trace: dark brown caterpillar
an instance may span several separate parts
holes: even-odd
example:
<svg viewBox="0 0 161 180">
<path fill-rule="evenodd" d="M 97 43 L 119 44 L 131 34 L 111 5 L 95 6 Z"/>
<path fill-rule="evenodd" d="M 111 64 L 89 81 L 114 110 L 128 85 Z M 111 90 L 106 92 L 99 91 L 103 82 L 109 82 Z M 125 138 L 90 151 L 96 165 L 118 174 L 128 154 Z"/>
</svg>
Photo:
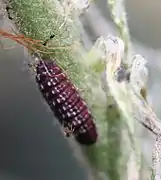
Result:
<svg viewBox="0 0 161 180">
<path fill-rule="evenodd" d="M 94 119 L 89 111 L 87 106 L 84 101 L 80 96 L 76 88 L 70 81 L 62 70 L 56 63 L 51 60 L 40 60 L 36 66 L 36 81 L 43 96 L 46 101 L 59 120 L 59 122 L 69 128 L 73 127 L 73 133 L 77 141 L 81 144 L 87 145 L 91 145 L 95 143 L 97 140 L 97 136 L 98 138 L 97 130 L 94 121 L 93 122 Z"/>
<path fill-rule="evenodd" d="M 61 68 L 56 65 L 52 60 L 48 60 L 43 61 L 38 58 L 38 63 L 36 66 L 36 80 L 39 86 L 40 90 L 43 95 L 44 99 L 46 100 L 50 107 L 58 118 L 61 124 L 63 124 L 67 130 L 65 133 L 68 136 L 70 136 L 71 132 L 75 135 L 76 140 L 81 144 L 89 145 L 94 144 L 97 140 L 98 135 L 96 127 L 94 123 L 94 119 L 89 111 L 87 106 L 84 101 L 80 96 L 77 90 L 67 77 L 63 72 Z M 35 40 L 28 38 L 23 35 L 16 35 L 0 29 L 0 36 L 12 39 L 13 40 L 27 48 L 33 51 L 44 53 L 53 53 L 53 50 L 50 52 L 38 49 L 43 46 L 39 40 Z M 31 67 L 35 67 L 32 64 Z M 70 129 L 72 126 L 72 131 Z M 35 55 L 37 56 L 37 52 Z"/>
</svg>

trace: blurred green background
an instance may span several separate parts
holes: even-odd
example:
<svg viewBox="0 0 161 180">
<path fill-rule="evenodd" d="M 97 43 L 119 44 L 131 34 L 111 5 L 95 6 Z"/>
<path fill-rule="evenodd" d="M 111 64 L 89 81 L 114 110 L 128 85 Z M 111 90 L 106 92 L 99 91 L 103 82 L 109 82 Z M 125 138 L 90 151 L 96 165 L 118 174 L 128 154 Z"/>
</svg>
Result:
<svg viewBox="0 0 161 180">
<path fill-rule="evenodd" d="M 47 180 L 64 180 L 68 179 L 73 180 L 85 180 L 91 178 L 86 165 L 83 167 L 75 157 L 73 152 L 78 150 L 71 150 L 72 147 L 67 142 L 60 131 L 59 125 L 55 123 L 53 124 L 53 115 L 43 101 L 29 72 L 25 63 L 27 58 L 25 57 L 23 49 L 20 47 L 15 47 L 14 49 L 8 50 L 0 49 L 0 134 L 0 178 L 16 180 L 20 177 L 20 179 Z M 147 0 L 126 0 L 126 7 L 128 20 L 130 31 L 136 52 L 139 53 L 147 58 L 149 63 L 149 77 L 148 98 L 158 116 L 161 117 L 160 108 L 161 96 L 160 98 L 161 84 L 161 65 L 160 61 L 161 35 L 160 36 L 161 28 L 161 10 L 160 12 L 161 2 L 158 0 L 151 1 Z M 111 20 L 109 11 L 107 9 L 107 4 L 105 0 L 97 0 L 95 4 L 93 4 L 81 18 L 85 30 L 82 36 L 86 47 L 90 48 L 92 43 L 95 41 L 98 36 L 110 33 L 117 34 L 115 27 Z M 143 129 L 143 132 L 141 137 L 143 141 L 142 147 L 149 163 L 151 162 L 151 155 L 153 139 L 149 132 Z M 6 27 L 10 26 L 8 21 L 4 19 L 2 15 L 0 15 L 0 27 Z"/>
</svg>

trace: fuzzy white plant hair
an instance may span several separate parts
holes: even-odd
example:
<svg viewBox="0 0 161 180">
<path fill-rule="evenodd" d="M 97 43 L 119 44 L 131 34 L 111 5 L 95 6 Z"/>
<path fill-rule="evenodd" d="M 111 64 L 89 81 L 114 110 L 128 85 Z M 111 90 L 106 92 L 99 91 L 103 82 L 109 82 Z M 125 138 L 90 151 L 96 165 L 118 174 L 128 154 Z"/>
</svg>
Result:
<svg viewBox="0 0 161 180">
<path fill-rule="evenodd" d="M 90 1 L 88 0 L 62 0 L 62 4 L 66 12 L 69 12 L 67 13 L 74 11 L 78 13 L 80 15 L 87 9 L 88 9 L 90 5 Z"/>
</svg>

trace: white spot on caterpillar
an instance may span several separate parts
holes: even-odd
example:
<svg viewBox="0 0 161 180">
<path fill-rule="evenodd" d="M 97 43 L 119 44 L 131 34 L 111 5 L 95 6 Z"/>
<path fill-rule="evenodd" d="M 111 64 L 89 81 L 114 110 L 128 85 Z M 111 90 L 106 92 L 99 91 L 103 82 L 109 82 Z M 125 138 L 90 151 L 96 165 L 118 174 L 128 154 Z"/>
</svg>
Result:
<svg viewBox="0 0 161 180">
<path fill-rule="evenodd" d="M 81 122 L 82 121 L 78 120 L 78 124 L 81 124 Z"/>
<path fill-rule="evenodd" d="M 78 122 L 74 121 L 72 122 L 75 127 L 77 124 L 77 123 Z"/>
<path fill-rule="evenodd" d="M 55 106 L 55 102 L 54 101 L 52 102 L 53 106 Z"/>
<path fill-rule="evenodd" d="M 54 87 L 56 84 L 56 82 L 54 80 L 53 83 Z"/>
<path fill-rule="evenodd" d="M 66 108 L 66 107 L 64 106 L 62 107 L 65 112 Z"/>
<path fill-rule="evenodd" d="M 57 100 L 57 103 L 60 103 L 61 101 L 61 99 L 59 97 Z"/>
<path fill-rule="evenodd" d="M 73 111 L 73 115 L 76 115 L 76 113 L 77 112 Z"/>
<path fill-rule="evenodd" d="M 52 92 L 53 96 L 55 93 L 55 91 L 53 89 Z"/>
<path fill-rule="evenodd" d="M 71 115 L 68 111 L 67 113 L 67 116 L 70 117 L 71 117 Z"/>
<path fill-rule="evenodd" d="M 49 80 L 47 84 L 49 86 L 51 86 L 51 82 Z"/>
<path fill-rule="evenodd" d="M 69 103 L 68 108 L 71 108 L 71 105 Z"/>
</svg>

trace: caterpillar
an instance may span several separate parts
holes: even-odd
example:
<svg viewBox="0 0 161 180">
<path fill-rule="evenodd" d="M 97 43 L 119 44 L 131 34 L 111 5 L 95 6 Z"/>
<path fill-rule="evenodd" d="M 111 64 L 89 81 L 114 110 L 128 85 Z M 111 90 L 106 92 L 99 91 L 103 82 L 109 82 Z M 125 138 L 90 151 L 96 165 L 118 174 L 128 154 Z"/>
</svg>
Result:
<svg viewBox="0 0 161 180">
<path fill-rule="evenodd" d="M 94 118 L 88 108 L 85 102 L 81 97 L 77 89 L 71 82 L 67 76 L 59 66 L 53 60 L 49 59 L 41 59 L 36 65 L 36 81 L 41 92 L 43 96 L 47 103 L 58 119 L 60 123 L 61 124 L 65 124 L 65 125 L 69 130 L 72 126 L 73 131 L 72 132 L 77 142 L 83 145 L 91 145 L 95 143 L 96 143 L 98 136 L 96 126 L 94 122 Z M 69 136 L 69 133 L 66 133 L 67 136 Z"/>
<path fill-rule="evenodd" d="M 38 57 L 38 60 L 36 64 L 35 71 L 35 78 L 41 93 L 47 103 L 58 119 L 60 123 L 64 126 L 66 130 L 64 132 L 68 138 L 72 133 L 75 137 L 78 143 L 85 145 L 91 145 L 97 142 L 98 135 L 96 126 L 94 122 L 94 118 L 88 108 L 85 102 L 81 97 L 77 89 L 71 82 L 67 76 L 59 66 L 51 59 L 42 59 Z M 21 44 L 28 49 L 39 52 L 45 53 L 49 53 L 48 46 L 46 50 L 39 50 L 38 47 L 44 47 L 39 40 L 35 40 L 28 38 L 23 35 L 15 35 L 0 29 L 0 36 L 5 36 L 3 37 L 9 38 Z M 37 52 L 35 55 L 37 56 Z M 30 66 L 30 62 L 28 65 Z"/>
</svg>

